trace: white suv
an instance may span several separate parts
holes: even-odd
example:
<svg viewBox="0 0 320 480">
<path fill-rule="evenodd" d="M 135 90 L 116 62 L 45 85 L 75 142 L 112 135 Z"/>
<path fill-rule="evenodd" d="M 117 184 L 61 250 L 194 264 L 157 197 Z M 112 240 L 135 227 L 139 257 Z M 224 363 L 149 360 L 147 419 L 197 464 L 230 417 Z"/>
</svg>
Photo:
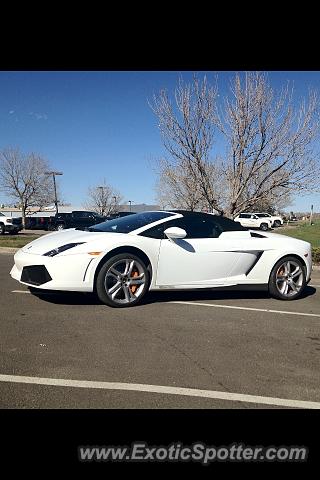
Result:
<svg viewBox="0 0 320 480">
<path fill-rule="evenodd" d="M 258 213 L 254 212 L 254 214 L 261 218 L 264 217 L 266 217 L 272 220 L 272 226 L 275 227 L 280 227 L 284 223 L 282 218 L 279 216 L 277 216 L 271 215 L 267 213 Z"/>
<path fill-rule="evenodd" d="M 238 216 L 234 218 L 234 221 L 239 222 L 243 227 L 254 228 L 260 228 L 260 229 L 265 231 L 271 228 L 272 224 L 273 223 L 271 219 L 267 217 L 258 217 L 256 214 L 252 213 L 242 213 L 238 215 Z"/>
<path fill-rule="evenodd" d="M 23 228 L 22 224 L 22 220 L 21 217 L 17 218 L 18 217 L 11 217 L 7 216 L 0 212 L 0 235 L 4 235 L 6 233 L 4 232 L 9 232 L 11 234 L 17 234 Z"/>
</svg>

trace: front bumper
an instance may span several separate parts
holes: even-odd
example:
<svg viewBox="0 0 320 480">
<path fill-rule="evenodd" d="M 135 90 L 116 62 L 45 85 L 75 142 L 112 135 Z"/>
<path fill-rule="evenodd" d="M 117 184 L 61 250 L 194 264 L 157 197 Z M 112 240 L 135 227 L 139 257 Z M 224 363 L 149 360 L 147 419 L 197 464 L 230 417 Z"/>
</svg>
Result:
<svg viewBox="0 0 320 480">
<path fill-rule="evenodd" d="M 8 224 L 6 225 L 5 226 L 5 231 L 8 232 L 16 231 L 18 232 L 22 230 L 23 228 L 23 226 L 21 225 L 12 224 Z"/>
<path fill-rule="evenodd" d="M 14 265 L 10 273 L 11 277 L 23 284 L 30 286 L 35 286 L 42 289 L 91 292 L 93 291 L 94 261 L 90 256 L 85 254 L 63 255 L 52 257 L 48 257 L 24 252 L 20 249 L 14 256 Z"/>
</svg>

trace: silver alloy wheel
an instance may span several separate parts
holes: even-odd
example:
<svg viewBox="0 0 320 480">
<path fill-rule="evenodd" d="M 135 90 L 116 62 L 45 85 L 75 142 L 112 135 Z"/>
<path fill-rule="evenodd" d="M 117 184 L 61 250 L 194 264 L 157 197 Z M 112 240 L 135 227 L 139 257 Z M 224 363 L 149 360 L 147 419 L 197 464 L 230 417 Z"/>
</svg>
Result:
<svg viewBox="0 0 320 480">
<path fill-rule="evenodd" d="M 57 230 L 60 231 L 65 229 L 64 225 L 62 224 L 60 224 L 57 226 Z"/>
<path fill-rule="evenodd" d="M 278 267 L 276 274 L 276 285 L 278 292 L 284 296 L 290 297 L 297 295 L 300 291 L 303 285 L 303 274 L 302 267 L 298 263 L 293 260 L 287 260 Z"/>
<path fill-rule="evenodd" d="M 113 263 L 106 273 L 104 282 L 105 290 L 108 296 L 113 302 L 121 304 L 127 303 L 131 303 L 136 300 L 143 292 L 146 280 L 144 270 L 140 262 L 131 258 L 127 258 L 116 261 L 114 264 Z"/>
</svg>

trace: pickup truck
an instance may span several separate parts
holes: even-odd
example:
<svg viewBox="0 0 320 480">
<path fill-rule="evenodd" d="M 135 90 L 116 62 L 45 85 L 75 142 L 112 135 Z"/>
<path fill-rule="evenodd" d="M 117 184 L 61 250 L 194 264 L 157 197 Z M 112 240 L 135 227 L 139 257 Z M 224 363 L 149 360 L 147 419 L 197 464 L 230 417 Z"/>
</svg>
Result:
<svg viewBox="0 0 320 480">
<path fill-rule="evenodd" d="M 102 216 L 95 212 L 85 211 L 74 211 L 67 213 L 59 213 L 52 217 L 51 225 L 50 230 L 61 230 L 71 228 L 88 227 L 92 225 L 100 223 L 106 220 L 106 217 Z"/>
<path fill-rule="evenodd" d="M 0 235 L 4 235 L 6 231 L 10 234 L 17 234 L 23 227 L 22 222 L 22 218 L 20 217 L 15 217 L 7 216 L 0 212 Z"/>
</svg>

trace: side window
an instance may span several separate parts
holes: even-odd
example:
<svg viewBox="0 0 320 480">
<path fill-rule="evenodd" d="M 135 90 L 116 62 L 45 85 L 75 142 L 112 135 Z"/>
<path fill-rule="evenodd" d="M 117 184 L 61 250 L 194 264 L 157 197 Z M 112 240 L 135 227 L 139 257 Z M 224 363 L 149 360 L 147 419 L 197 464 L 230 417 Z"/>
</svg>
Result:
<svg viewBox="0 0 320 480">
<path fill-rule="evenodd" d="M 156 239 L 163 239 L 164 237 L 164 232 L 163 234 L 165 227 L 163 226 L 167 224 L 161 224 L 153 227 L 144 231 L 145 232 L 140 233 L 141 236 L 143 236 Z"/>
<path fill-rule="evenodd" d="M 84 214 L 83 216 L 83 212 L 79 211 L 80 212 L 73 212 L 73 217 L 78 218 L 83 218 Z"/>
<path fill-rule="evenodd" d="M 195 215 L 194 217 L 190 215 L 190 216 L 177 219 L 166 222 L 164 229 L 174 226 L 184 229 L 187 233 L 186 238 L 215 238 L 219 237 L 222 232 L 222 228 L 215 222 L 210 218 L 206 218 Z"/>
<path fill-rule="evenodd" d="M 167 238 L 164 233 L 164 230 L 171 227 L 176 227 L 184 229 L 187 233 L 186 239 L 191 239 L 198 238 L 218 238 L 224 229 L 216 222 L 210 218 L 206 218 L 195 215 L 194 217 L 190 215 L 191 216 L 171 220 L 151 228 L 139 234 L 142 236 L 145 236 L 151 238 L 159 239 L 163 239 Z"/>
</svg>

